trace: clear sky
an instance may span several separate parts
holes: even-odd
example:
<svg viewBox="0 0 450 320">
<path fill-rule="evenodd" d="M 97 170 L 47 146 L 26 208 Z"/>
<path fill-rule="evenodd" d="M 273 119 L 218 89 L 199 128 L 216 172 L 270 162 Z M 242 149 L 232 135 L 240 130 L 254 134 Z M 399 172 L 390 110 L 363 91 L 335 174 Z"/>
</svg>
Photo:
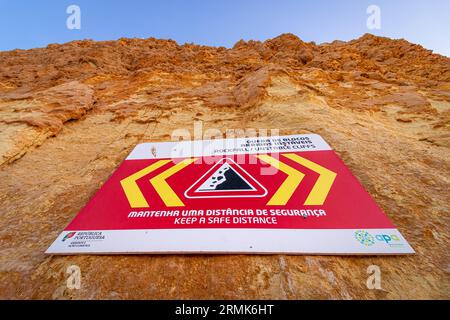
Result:
<svg viewBox="0 0 450 320">
<path fill-rule="evenodd" d="M 147 38 L 152 36 L 158 38 L 171 38 L 180 44 L 189 43 L 229 47 L 239 40 L 265 40 L 287 32 L 294 33 L 302 39 L 319 43 L 335 40 L 348 40 L 356 38 L 367 32 L 393 38 L 403 38 L 450 57 L 450 0 L 259 0 L 69 0 L 0 0 L 0 50 L 23 49 L 46 46 L 51 43 L 62 43 L 78 39 L 110 40 L 125 37 Z M 66 27 L 66 21 L 69 16 L 66 12 L 67 7 L 74 4 L 81 8 L 81 30 L 71 30 Z M 369 16 L 366 11 L 369 5 L 377 5 L 381 10 L 381 30 L 368 30 L 366 23 Z"/>
</svg>

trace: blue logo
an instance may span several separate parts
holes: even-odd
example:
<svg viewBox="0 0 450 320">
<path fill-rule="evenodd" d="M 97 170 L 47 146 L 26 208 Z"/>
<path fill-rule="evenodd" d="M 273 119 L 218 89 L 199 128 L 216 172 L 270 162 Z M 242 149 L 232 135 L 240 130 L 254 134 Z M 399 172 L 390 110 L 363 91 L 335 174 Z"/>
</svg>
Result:
<svg viewBox="0 0 450 320">
<path fill-rule="evenodd" d="M 359 230 L 355 232 L 355 238 L 362 244 L 366 246 L 371 246 L 375 244 L 375 239 L 371 234 L 366 231 L 360 230 Z"/>
<path fill-rule="evenodd" d="M 401 241 L 397 235 L 391 234 L 393 235 L 380 234 L 375 236 L 378 241 L 384 242 L 388 244 L 389 244 L 393 241 Z"/>
<path fill-rule="evenodd" d="M 378 234 L 374 236 L 368 232 L 363 230 L 359 230 L 355 232 L 355 238 L 362 244 L 366 246 L 370 246 L 375 245 L 376 241 L 385 243 L 386 244 L 390 246 L 402 246 L 402 239 L 398 236 L 394 234 Z"/>
</svg>

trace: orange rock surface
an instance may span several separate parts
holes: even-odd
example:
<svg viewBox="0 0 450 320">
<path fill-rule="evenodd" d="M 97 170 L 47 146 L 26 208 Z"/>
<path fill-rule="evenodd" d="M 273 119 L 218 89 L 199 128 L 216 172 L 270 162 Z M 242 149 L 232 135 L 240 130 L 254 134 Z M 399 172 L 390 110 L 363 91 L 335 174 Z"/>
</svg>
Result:
<svg viewBox="0 0 450 320">
<path fill-rule="evenodd" d="M 142 39 L 123 39 L 108 42 L 80 41 L 39 49 L 0 52 L 0 298 L 65 299 L 203 299 L 258 298 L 291 299 L 306 298 L 333 299 L 450 298 L 449 264 L 450 144 L 450 59 L 403 40 L 394 40 L 367 35 L 353 41 L 324 44 L 306 43 L 290 33 L 264 42 L 240 41 L 231 49 L 193 45 L 179 45 L 172 40 Z M 47 256 L 43 252 L 94 194 L 137 143 L 148 141 L 168 141 L 174 129 L 192 129 L 195 120 L 202 121 L 203 130 L 216 129 L 224 134 L 231 129 L 279 130 L 280 134 L 317 133 L 325 138 L 416 250 L 416 255 L 391 257 L 357 257 L 262 255 L 237 255 Z M 369 265 L 378 265 L 382 273 L 382 290 L 369 290 L 366 286 Z M 72 264 L 81 268 L 81 286 L 79 290 L 66 288 L 67 268 Z"/>
</svg>

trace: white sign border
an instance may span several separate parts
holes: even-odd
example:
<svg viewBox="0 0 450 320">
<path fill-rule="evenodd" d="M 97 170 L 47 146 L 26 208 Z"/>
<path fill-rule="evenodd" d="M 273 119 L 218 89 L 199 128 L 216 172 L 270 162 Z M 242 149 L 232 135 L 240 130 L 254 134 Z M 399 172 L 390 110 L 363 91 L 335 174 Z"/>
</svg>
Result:
<svg viewBox="0 0 450 320">
<path fill-rule="evenodd" d="M 387 255 L 410 254 L 416 253 L 397 229 L 363 229 L 374 236 L 379 235 L 395 235 L 399 239 L 391 243 L 375 239 L 374 244 L 369 246 L 359 243 L 354 234 L 361 229 L 251 229 L 245 228 L 239 229 L 214 228 L 210 229 L 174 229 L 79 231 L 75 232 L 100 232 L 105 238 L 101 240 L 85 240 L 89 247 L 70 247 L 75 243 L 82 241 L 75 237 L 62 241 L 68 233 L 76 231 L 67 230 L 62 233 L 45 253 L 50 254 L 167 254 L 282 254 L 305 255 L 313 254 L 320 255 Z"/>
<path fill-rule="evenodd" d="M 251 154 L 261 154 L 285 152 L 297 152 L 318 151 L 333 150 L 320 135 L 314 134 L 306 134 L 302 135 L 297 135 L 275 136 L 227 139 L 201 140 L 170 142 L 151 142 L 138 144 L 125 160 L 131 160 L 179 158 L 201 157 L 212 156 L 234 155 Z M 247 150 L 244 146 L 250 143 L 255 143 L 263 141 L 275 144 L 281 139 L 307 139 L 311 142 L 310 144 L 286 145 L 286 149 L 280 150 L 264 150 L 262 146 L 257 152 L 253 149 Z"/>
</svg>

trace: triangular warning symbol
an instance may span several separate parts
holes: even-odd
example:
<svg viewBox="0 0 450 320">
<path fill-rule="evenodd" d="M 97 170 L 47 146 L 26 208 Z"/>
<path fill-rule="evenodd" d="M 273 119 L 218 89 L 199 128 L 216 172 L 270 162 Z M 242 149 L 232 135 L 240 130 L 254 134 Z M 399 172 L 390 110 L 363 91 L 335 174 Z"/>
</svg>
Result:
<svg viewBox="0 0 450 320">
<path fill-rule="evenodd" d="M 211 176 L 201 185 L 197 188 L 196 192 L 221 191 L 252 190 L 256 189 L 247 181 L 232 167 L 225 161 Z"/>
<path fill-rule="evenodd" d="M 218 162 L 189 188 L 185 193 L 186 198 L 213 198 L 236 197 L 263 197 L 267 194 L 267 190 L 254 178 L 240 166 L 231 159 L 229 158 L 223 158 Z"/>
</svg>

